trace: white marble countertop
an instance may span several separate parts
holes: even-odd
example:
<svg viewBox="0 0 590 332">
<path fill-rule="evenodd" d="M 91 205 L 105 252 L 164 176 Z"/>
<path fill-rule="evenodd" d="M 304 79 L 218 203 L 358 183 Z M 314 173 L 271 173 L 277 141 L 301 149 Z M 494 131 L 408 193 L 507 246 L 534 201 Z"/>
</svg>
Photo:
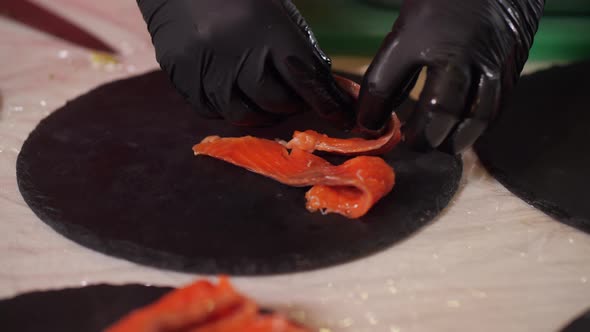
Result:
<svg viewBox="0 0 590 332">
<path fill-rule="evenodd" d="M 590 236 L 554 221 L 513 196 L 483 170 L 471 152 L 465 155 L 465 172 L 461 190 L 442 216 L 407 240 L 382 252 L 354 262 L 316 271 L 268 277 L 234 277 L 237 287 L 264 304 L 284 311 L 319 331 L 438 331 L 556 331 L 574 317 L 590 307 Z M 102 283 L 120 284 L 130 282 L 175 286 L 189 282 L 198 276 L 154 269 L 103 255 L 80 246 L 63 237 L 38 220 L 22 199 L 16 185 L 15 161 L 23 141 L 39 120 L 74 97 L 104 82 L 141 73 L 156 67 L 152 46 L 134 1 L 43 0 L 39 1 L 111 43 L 123 54 L 119 64 L 95 64 L 87 51 L 0 16 L 0 189 L 0 298 L 9 297 L 21 292 Z"/>
</svg>

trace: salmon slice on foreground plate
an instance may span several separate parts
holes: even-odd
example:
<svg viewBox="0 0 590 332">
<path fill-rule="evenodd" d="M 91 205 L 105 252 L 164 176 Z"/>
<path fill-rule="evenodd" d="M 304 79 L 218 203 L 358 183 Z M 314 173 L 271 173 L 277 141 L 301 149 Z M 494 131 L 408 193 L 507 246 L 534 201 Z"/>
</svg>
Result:
<svg viewBox="0 0 590 332">
<path fill-rule="evenodd" d="M 307 330 L 292 323 L 282 316 L 277 314 L 261 314 L 258 305 L 252 300 L 238 293 L 232 286 L 227 277 L 221 277 L 217 285 L 205 280 L 197 281 L 185 287 L 172 291 L 150 305 L 133 311 L 105 330 L 105 332 L 306 332 Z"/>
<path fill-rule="evenodd" d="M 302 187 L 313 186 L 306 194 L 306 207 L 310 212 L 335 213 L 354 219 L 364 216 L 378 201 L 392 190 L 395 182 L 395 172 L 381 157 L 367 156 L 387 153 L 401 141 L 401 123 L 394 114 L 387 131 L 382 137 L 376 139 L 350 138 L 346 139 L 332 138 L 312 130 L 301 132 L 296 131 L 289 142 L 275 141 L 248 136 L 236 138 L 222 138 L 218 136 L 209 136 L 193 147 L 194 154 L 217 158 L 273 179 L 289 186 Z M 348 160 L 340 165 L 334 165 L 322 158 L 311 153 L 319 151 L 348 156 L 363 155 Z M 349 80 L 337 76 L 338 83 L 353 96 L 357 97 L 360 86 Z"/>
</svg>

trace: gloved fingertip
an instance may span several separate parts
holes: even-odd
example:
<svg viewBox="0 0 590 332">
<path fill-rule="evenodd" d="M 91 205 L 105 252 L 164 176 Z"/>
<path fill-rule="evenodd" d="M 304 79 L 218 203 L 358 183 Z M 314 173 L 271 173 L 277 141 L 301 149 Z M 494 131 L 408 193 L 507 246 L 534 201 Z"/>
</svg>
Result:
<svg viewBox="0 0 590 332">
<path fill-rule="evenodd" d="M 361 89 L 357 105 L 357 125 L 362 132 L 370 136 L 377 136 L 383 133 L 386 128 L 386 126 L 391 118 L 392 111 L 389 105 L 391 104 L 387 99 L 374 95 L 364 89 Z"/>
<path fill-rule="evenodd" d="M 445 139 L 449 134 L 455 125 L 456 125 L 458 118 L 450 114 L 440 112 L 430 113 L 430 121 L 426 126 L 424 130 L 424 134 L 427 140 L 432 147 L 438 147 Z"/>
<path fill-rule="evenodd" d="M 323 118 L 330 122 L 335 126 L 344 129 L 351 129 L 355 123 L 354 97 L 349 94 L 339 87 L 332 75 L 331 71 L 326 67 L 319 65 L 314 61 L 308 62 L 298 56 L 290 55 L 276 65 L 278 71 L 282 73 L 282 76 L 291 87 L 307 105 Z"/>
<path fill-rule="evenodd" d="M 472 146 L 487 128 L 487 123 L 478 119 L 469 118 L 465 120 L 459 125 L 453 134 L 449 136 L 441 146 L 443 151 L 454 154 L 458 154 L 466 150 Z"/>
<path fill-rule="evenodd" d="M 426 151 L 439 148 L 457 123 L 457 118 L 447 113 L 437 112 L 431 112 L 415 111 L 406 125 L 402 130 L 404 133 L 407 143 L 414 149 L 418 151 Z"/>
</svg>

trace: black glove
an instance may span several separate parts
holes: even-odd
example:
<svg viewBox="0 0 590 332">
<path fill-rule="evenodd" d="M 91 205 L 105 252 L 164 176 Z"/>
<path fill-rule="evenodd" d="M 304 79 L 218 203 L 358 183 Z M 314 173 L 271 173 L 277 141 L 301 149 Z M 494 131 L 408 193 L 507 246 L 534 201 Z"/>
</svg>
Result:
<svg viewBox="0 0 590 332">
<path fill-rule="evenodd" d="M 368 132 L 379 131 L 389 118 L 392 110 L 405 100 L 421 68 L 427 66 L 427 78 L 423 92 L 404 130 L 405 137 L 418 148 L 438 148 L 456 153 L 471 145 L 482 133 L 501 107 L 501 103 L 514 86 L 526 61 L 542 14 L 545 0 L 405 0 L 398 18 L 365 76 L 360 95 L 358 121 L 359 126 Z"/>
<path fill-rule="evenodd" d="M 204 114 L 223 117 L 234 124 L 247 125 L 267 124 L 283 116 L 304 109 L 313 109 L 329 120 L 348 127 L 354 124 L 354 106 L 351 97 L 339 89 L 331 75 L 330 61 L 320 50 L 310 29 L 291 1 L 286 0 L 138 0 L 139 7 L 148 26 L 156 52 L 156 58 L 177 89 L 195 109 Z"/>
</svg>

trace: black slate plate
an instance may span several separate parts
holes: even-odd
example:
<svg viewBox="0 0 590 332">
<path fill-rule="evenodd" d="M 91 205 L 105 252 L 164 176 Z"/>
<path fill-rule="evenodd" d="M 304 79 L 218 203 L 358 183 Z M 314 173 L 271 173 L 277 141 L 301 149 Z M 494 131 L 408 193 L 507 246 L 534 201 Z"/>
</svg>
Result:
<svg viewBox="0 0 590 332">
<path fill-rule="evenodd" d="M 77 288 L 73 288 L 25 293 L 8 299 L 0 299 L 0 323 L 2 323 L 2 331 L 35 332 L 43 331 L 54 332 L 100 332 L 133 310 L 154 302 L 166 293 L 172 290 L 172 288 L 148 286 L 134 284 L 119 286 L 102 284 Z M 567 324 L 560 332 L 585 332 L 590 330 L 590 311 Z M 262 312 L 272 312 L 263 308 Z"/>
<path fill-rule="evenodd" d="M 488 132 L 478 140 L 475 146 L 477 153 L 483 164 L 493 176 L 517 196 L 560 221 L 584 231 L 590 232 L 590 196 L 587 191 L 590 186 L 590 108 L 589 104 L 590 82 L 590 61 L 567 66 L 551 68 L 522 78 L 511 101 Z"/>
<path fill-rule="evenodd" d="M 1 331 L 14 332 L 38 332 L 42 331 L 57 332 L 101 332 L 107 327 L 121 318 L 134 309 L 144 306 L 156 300 L 172 288 L 151 287 L 136 285 L 115 286 L 109 285 L 97 285 L 86 287 L 27 293 L 8 299 L 0 300 L 0 315 Z"/>
<path fill-rule="evenodd" d="M 560 331 L 563 332 L 586 332 L 590 331 L 590 310 L 589 310 L 571 322 L 564 328 Z"/>
<path fill-rule="evenodd" d="M 334 134 L 338 133 L 308 112 L 272 128 L 236 128 L 223 121 L 199 118 L 174 91 L 163 73 L 153 72 L 144 75 L 104 85 L 70 102 L 42 121 L 25 142 L 17 161 L 18 184 L 23 197 L 39 218 L 70 239 L 101 252 L 158 267 L 203 273 L 250 274 L 284 273 L 323 267 L 356 259 L 385 248 L 407 237 L 432 220 L 449 202 L 458 188 L 462 167 L 460 159 L 441 153 L 419 154 L 400 148 L 386 158 L 396 169 L 397 183 L 392 193 L 380 202 L 361 220 L 350 220 L 337 215 L 311 214 L 305 208 L 304 194 L 307 188 L 291 188 L 266 178 L 212 158 L 194 156 L 191 147 L 207 135 L 238 136 L 249 134 L 262 137 L 288 139 L 294 129 L 315 129 Z"/>
</svg>

